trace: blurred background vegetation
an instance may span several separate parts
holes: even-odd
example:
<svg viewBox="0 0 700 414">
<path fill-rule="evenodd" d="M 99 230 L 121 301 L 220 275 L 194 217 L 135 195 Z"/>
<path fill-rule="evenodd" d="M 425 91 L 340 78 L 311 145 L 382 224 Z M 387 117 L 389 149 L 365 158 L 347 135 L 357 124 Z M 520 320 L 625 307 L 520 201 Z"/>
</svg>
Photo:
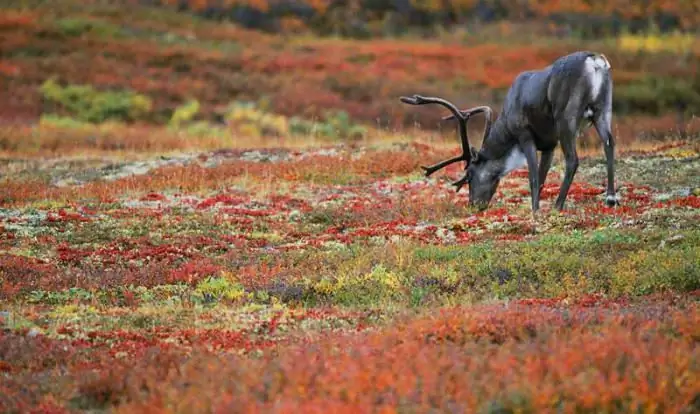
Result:
<svg viewBox="0 0 700 414">
<path fill-rule="evenodd" d="M 87 130 L 99 135 L 103 125 L 156 127 L 188 137 L 207 136 L 222 146 L 246 137 L 280 138 L 310 135 L 324 139 L 359 140 L 379 131 L 400 132 L 454 128 L 439 121 L 443 113 L 433 108 L 408 108 L 398 102 L 398 96 L 417 93 L 443 96 L 464 107 L 485 104 L 498 108 L 510 83 L 520 71 L 543 67 L 559 56 L 584 48 L 605 53 L 613 65 L 615 128 L 622 143 L 677 134 L 696 134 L 700 127 L 695 117 L 700 111 L 700 36 L 700 2 L 688 0 L 508 0 L 143 0 L 83 1 L 7 0 L 0 5 L 0 115 L 0 150 L 19 150 L 35 134 L 40 126 L 48 131 Z M 596 142 L 596 137 L 585 136 L 582 143 Z M 480 129 L 479 120 L 469 127 Z"/>
</svg>

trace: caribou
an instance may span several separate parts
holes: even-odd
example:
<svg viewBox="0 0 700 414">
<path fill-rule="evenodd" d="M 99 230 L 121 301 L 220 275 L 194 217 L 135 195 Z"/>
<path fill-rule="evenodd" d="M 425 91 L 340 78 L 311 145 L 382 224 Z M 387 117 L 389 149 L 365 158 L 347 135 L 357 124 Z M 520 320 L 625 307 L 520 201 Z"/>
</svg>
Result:
<svg viewBox="0 0 700 414">
<path fill-rule="evenodd" d="M 589 51 L 579 51 L 559 58 L 544 69 L 520 72 L 508 90 L 498 117 L 493 122 L 493 110 L 486 105 L 460 111 L 453 103 L 442 98 L 417 95 L 400 97 L 401 102 L 412 105 L 439 104 L 449 109 L 452 114 L 441 119 L 446 120 L 457 119 L 462 154 L 430 166 L 421 166 L 427 177 L 449 165 L 461 161 L 465 162 L 464 176 L 453 183 L 457 192 L 465 185 L 469 185 L 469 204 L 483 210 L 488 207 L 502 178 L 515 169 L 527 166 L 533 216 L 539 211 L 540 195 L 552 163 L 554 150 L 560 143 L 565 161 L 565 173 L 555 204 L 555 209 L 562 210 L 579 164 L 576 140 L 582 129 L 593 125 L 603 143 L 606 160 L 607 180 L 605 203 L 609 206 L 619 205 L 614 185 L 615 141 L 611 128 L 613 86 L 610 61 L 602 54 Z M 484 140 L 479 150 L 469 144 L 466 121 L 481 112 L 485 115 Z M 538 167 L 537 151 L 541 153 Z"/>
</svg>

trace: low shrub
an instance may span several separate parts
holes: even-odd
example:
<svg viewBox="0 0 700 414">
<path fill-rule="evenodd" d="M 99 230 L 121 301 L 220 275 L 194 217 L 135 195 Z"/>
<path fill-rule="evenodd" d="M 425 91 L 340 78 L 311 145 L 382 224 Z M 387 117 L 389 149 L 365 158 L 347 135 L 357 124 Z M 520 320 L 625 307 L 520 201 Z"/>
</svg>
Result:
<svg viewBox="0 0 700 414">
<path fill-rule="evenodd" d="M 355 140 L 364 138 L 367 134 L 367 129 L 363 126 L 353 123 L 349 115 L 346 111 L 341 110 L 339 111 L 326 111 L 323 121 L 317 122 L 305 120 L 298 117 L 292 117 L 289 123 L 290 133 L 297 135 L 311 135 L 330 139 Z"/>
<path fill-rule="evenodd" d="M 615 294 L 642 295 L 666 291 L 692 291 L 700 288 L 700 246 L 686 246 L 678 248 L 635 252 L 617 263 L 613 270 L 612 290 Z"/>
<path fill-rule="evenodd" d="M 113 38 L 119 35 L 121 28 L 108 22 L 96 20 L 92 20 L 81 18 L 64 18 L 56 21 L 55 24 L 59 32 L 67 36 L 74 37 L 79 37 L 88 33 L 94 33 L 101 37 L 109 38 Z"/>
<path fill-rule="evenodd" d="M 198 283 L 194 293 L 195 298 L 196 298 L 203 302 L 226 301 L 235 301 L 245 297 L 245 291 L 242 285 L 237 282 L 228 274 L 225 274 L 217 277 L 210 277 Z"/>
<path fill-rule="evenodd" d="M 42 84 L 40 91 L 44 99 L 49 103 L 56 106 L 56 110 L 66 112 L 79 121 L 94 123 L 100 123 L 110 120 L 129 122 L 147 118 L 153 104 L 149 97 L 129 91 L 99 91 L 89 85 L 73 85 L 61 86 L 52 77 Z"/>
<path fill-rule="evenodd" d="M 287 134 L 289 129 L 287 117 L 269 112 L 263 104 L 251 102 L 233 102 L 229 107 L 225 119 L 226 121 L 233 130 L 249 136 L 283 136 Z"/>
<path fill-rule="evenodd" d="M 668 111 L 679 111 L 687 113 L 700 113 L 700 75 L 693 78 L 679 78 L 648 76 L 640 81 L 616 87 L 613 93 L 613 99 L 615 111 L 622 114 L 629 113 L 648 113 L 659 115 Z"/>
</svg>

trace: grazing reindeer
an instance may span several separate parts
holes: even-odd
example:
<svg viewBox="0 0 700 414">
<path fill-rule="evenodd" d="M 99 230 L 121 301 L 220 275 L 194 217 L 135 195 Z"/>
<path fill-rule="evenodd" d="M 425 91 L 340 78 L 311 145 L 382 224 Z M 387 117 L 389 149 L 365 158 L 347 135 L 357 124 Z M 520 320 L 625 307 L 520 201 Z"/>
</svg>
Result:
<svg viewBox="0 0 700 414">
<path fill-rule="evenodd" d="M 611 131 L 612 101 L 613 84 L 610 73 L 610 63 L 604 55 L 585 51 L 579 51 L 559 58 L 543 70 L 526 71 L 519 74 L 507 93 L 502 110 L 496 121 L 492 122 L 492 110 L 486 105 L 462 111 L 442 98 L 417 96 L 400 98 L 402 102 L 413 105 L 441 104 L 453 113 L 442 120 L 457 118 L 463 154 L 428 167 L 422 167 L 428 176 L 454 162 L 465 161 L 465 175 L 460 179 L 452 183 L 458 190 L 468 182 L 470 204 L 485 210 L 493 197 L 501 179 L 512 170 L 527 165 L 528 169 L 533 215 L 539 208 L 539 197 L 551 165 L 554 150 L 559 142 L 565 157 L 565 174 L 555 206 L 558 210 L 562 210 L 579 163 L 576 147 L 576 139 L 582 126 L 593 124 L 603 142 L 607 165 L 607 188 L 606 205 L 611 206 L 618 205 L 614 185 L 614 138 Z M 478 151 L 469 144 L 466 126 L 467 119 L 479 113 L 485 113 L 486 122 L 482 147 Z M 537 165 L 537 151 L 542 152 L 538 171 Z"/>
</svg>

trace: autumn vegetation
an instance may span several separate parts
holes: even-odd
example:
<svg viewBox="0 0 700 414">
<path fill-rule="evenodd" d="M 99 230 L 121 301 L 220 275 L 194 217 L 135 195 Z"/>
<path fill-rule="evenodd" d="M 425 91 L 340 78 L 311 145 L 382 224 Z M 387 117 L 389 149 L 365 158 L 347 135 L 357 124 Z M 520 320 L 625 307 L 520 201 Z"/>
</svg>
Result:
<svg viewBox="0 0 700 414">
<path fill-rule="evenodd" d="M 630 6 L 622 1 L 525 1 L 505 7 L 506 2 L 448 1 L 119 1 L 55 2 L 10 0 L 0 10 L 0 412 L 234 413 L 239 412 L 700 413 L 700 120 L 700 44 L 696 31 L 700 13 L 695 2 L 654 0 Z M 618 141 L 616 172 L 620 207 L 605 207 L 605 160 L 595 131 L 584 132 L 579 143 L 581 162 L 563 213 L 553 209 L 564 169 L 558 153 L 542 193 L 542 215 L 532 219 L 526 169 L 514 170 L 502 182 L 488 211 L 471 210 L 465 190 L 456 194 L 450 184 L 463 167 L 455 164 L 427 179 L 419 168 L 459 152 L 453 124 L 440 121 L 443 110 L 401 106 L 398 96 L 416 93 L 444 96 L 464 107 L 488 104 L 498 109 L 509 84 L 519 71 L 545 66 L 558 56 L 579 49 L 599 50 L 612 61 L 615 92 L 613 129 Z M 477 146 L 484 123 L 470 120 L 470 134 Z"/>
</svg>

